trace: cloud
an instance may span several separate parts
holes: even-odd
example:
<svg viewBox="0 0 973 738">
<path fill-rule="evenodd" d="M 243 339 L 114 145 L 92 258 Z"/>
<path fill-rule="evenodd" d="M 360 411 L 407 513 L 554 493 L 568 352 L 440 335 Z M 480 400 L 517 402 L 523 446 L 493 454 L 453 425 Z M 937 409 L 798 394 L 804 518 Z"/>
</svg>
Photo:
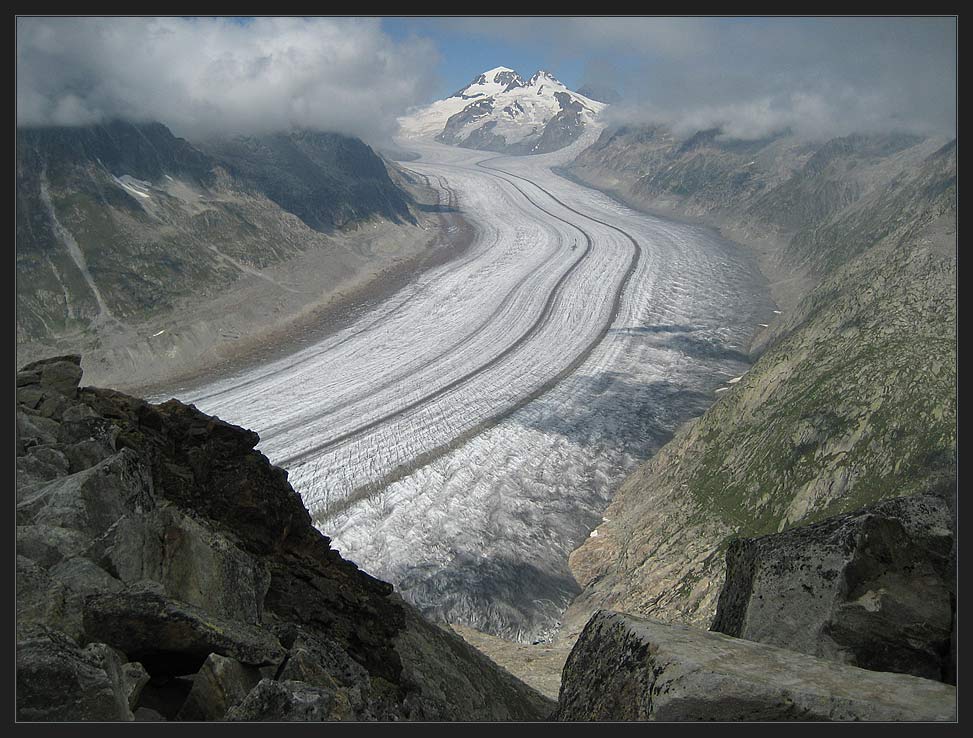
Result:
<svg viewBox="0 0 973 738">
<path fill-rule="evenodd" d="M 693 18 L 607 17 L 599 18 L 521 18 L 453 19 L 441 23 L 454 31 L 478 37 L 532 42 L 539 48 L 547 46 L 550 59 L 571 57 L 603 69 L 609 63 L 619 71 L 614 85 L 628 102 L 611 113 L 626 122 L 668 122 L 681 128 L 721 127 L 741 137 L 759 137 L 775 127 L 786 127 L 811 136 L 838 135 L 856 131 L 893 130 L 955 134 L 956 100 L 956 21 L 954 17 L 818 18 L 775 17 Z"/>
<path fill-rule="evenodd" d="M 387 141 L 396 128 L 395 117 L 422 97 L 433 84 L 438 55 L 432 43 L 416 38 L 395 42 L 382 32 L 379 19 L 217 18 L 19 18 L 17 25 L 17 121 L 20 126 L 82 125 L 117 117 L 129 120 L 158 120 L 189 139 L 229 133 L 253 134 L 298 127 L 347 133 L 378 143 Z"/>
</svg>

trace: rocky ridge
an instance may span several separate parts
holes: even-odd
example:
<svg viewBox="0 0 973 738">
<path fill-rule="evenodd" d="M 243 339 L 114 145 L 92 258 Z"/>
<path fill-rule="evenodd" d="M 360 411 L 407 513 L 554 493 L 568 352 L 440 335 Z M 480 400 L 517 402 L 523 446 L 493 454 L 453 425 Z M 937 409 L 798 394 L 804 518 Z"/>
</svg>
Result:
<svg viewBox="0 0 973 738">
<path fill-rule="evenodd" d="M 526 720 L 544 718 L 554 705 L 484 657 L 457 636 L 427 622 L 393 593 L 391 586 L 369 576 L 341 557 L 317 529 L 282 471 L 254 449 L 259 437 L 173 400 L 156 406 L 111 390 L 78 387 L 82 374 L 79 356 L 63 356 L 27 365 L 17 375 L 17 713 L 19 720 Z"/>
</svg>

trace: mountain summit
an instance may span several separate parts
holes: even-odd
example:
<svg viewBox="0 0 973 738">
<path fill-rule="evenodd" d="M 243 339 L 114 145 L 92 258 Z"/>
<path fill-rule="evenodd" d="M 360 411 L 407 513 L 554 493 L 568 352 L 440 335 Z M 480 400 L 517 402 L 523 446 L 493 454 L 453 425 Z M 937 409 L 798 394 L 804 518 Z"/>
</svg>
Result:
<svg viewBox="0 0 973 738">
<path fill-rule="evenodd" d="M 470 148 L 516 154 L 544 153 L 560 149 L 578 138 L 586 125 L 596 119 L 607 106 L 570 90 L 547 70 L 538 70 L 526 82 L 515 70 L 501 66 L 486 71 L 476 77 L 466 86 L 449 97 L 414 111 L 400 119 L 401 133 L 408 138 L 433 138 L 444 143 Z"/>
</svg>

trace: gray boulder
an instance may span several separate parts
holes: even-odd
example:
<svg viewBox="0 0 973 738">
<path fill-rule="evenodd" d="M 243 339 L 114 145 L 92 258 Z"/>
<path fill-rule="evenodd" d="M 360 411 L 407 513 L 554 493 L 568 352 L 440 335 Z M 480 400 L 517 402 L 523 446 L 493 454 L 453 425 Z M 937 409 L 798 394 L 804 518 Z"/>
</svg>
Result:
<svg viewBox="0 0 973 738">
<path fill-rule="evenodd" d="M 868 671 L 763 644 L 679 625 L 671 625 L 601 610 L 590 619 L 565 664 L 555 719 L 566 721 L 616 720 L 699 721 L 765 721 L 788 720 L 829 721 L 948 721 L 956 719 L 956 690 L 952 686 L 903 674 Z"/>
<path fill-rule="evenodd" d="M 263 679 L 247 696 L 242 703 L 228 711 L 226 718 L 233 721 L 290 721 L 311 722 L 351 720 L 356 718 L 347 698 L 341 690 L 335 690 L 300 682 Z"/>
<path fill-rule="evenodd" d="M 37 625 L 21 627 L 18 637 L 16 662 L 17 666 L 17 719 L 24 721 L 112 721 L 133 719 L 127 705 L 127 696 L 120 688 L 121 682 L 112 678 L 104 667 L 103 654 L 92 648 L 82 651 L 71 638 L 56 630 Z"/>
<path fill-rule="evenodd" d="M 151 472 L 137 453 L 129 448 L 122 451 L 91 468 L 50 482 L 18 502 L 16 510 L 18 525 L 39 524 L 79 530 L 93 537 L 101 534 L 128 512 L 142 512 L 154 507 Z"/>
<path fill-rule="evenodd" d="M 83 614 L 84 632 L 90 638 L 104 642 L 128 654 L 131 659 L 141 662 L 149 671 L 177 675 L 195 673 L 212 652 L 255 666 L 282 663 L 285 653 L 278 640 L 267 631 L 248 623 L 220 618 L 192 605 L 168 598 L 151 585 L 131 587 L 122 592 L 93 595 L 85 600 Z"/>
<path fill-rule="evenodd" d="M 944 500 L 931 494 L 887 500 L 864 510 L 770 536 L 733 541 L 727 552 L 727 574 L 711 630 L 869 669 L 905 673 L 937 680 L 947 680 L 950 670 L 950 644 L 954 607 L 954 581 L 950 509 Z"/>
<path fill-rule="evenodd" d="M 222 720 L 229 709 L 241 703 L 261 679 L 260 669 L 243 664 L 233 659 L 214 654 L 210 654 L 194 678 L 192 687 L 186 700 L 175 718 L 179 720 L 207 721 Z"/>
<path fill-rule="evenodd" d="M 79 531 L 57 526 L 41 525 L 17 526 L 16 533 L 17 554 L 32 560 L 41 566 L 47 568 L 52 567 L 64 559 L 81 553 L 89 544 L 89 539 Z"/>
<path fill-rule="evenodd" d="M 270 577 L 266 567 L 238 547 L 226 536 L 191 518 L 174 507 L 168 505 L 141 515 L 135 514 L 121 518 L 100 543 L 104 548 L 103 561 L 109 570 L 126 584 L 148 579 L 161 583 L 170 597 L 201 608 L 218 617 L 254 623 L 260 622 Z"/>
<path fill-rule="evenodd" d="M 82 632 L 82 623 L 80 613 L 81 597 L 73 592 L 61 582 L 50 575 L 48 571 L 23 556 L 17 556 L 16 565 L 16 614 L 18 626 L 33 624 L 44 625 L 62 632 L 74 638 L 80 637 Z"/>
<path fill-rule="evenodd" d="M 149 681 L 150 677 L 141 664 L 127 662 L 125 655 L 103 643 L 87 644 L 82 653 L 92 662 L 102 668 L 109 677 L 115 697 L 118 713 L 121 719 L 128 721 L 134 720 L 133 709 L 136 705 L 142 690 Z"/>
</svg>

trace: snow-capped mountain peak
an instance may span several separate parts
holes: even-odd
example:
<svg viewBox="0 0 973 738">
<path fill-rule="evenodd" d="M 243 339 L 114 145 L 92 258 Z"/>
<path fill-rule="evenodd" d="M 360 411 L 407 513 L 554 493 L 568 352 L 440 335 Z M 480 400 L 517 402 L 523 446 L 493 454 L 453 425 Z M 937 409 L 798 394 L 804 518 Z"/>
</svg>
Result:
<svg viewBox="0 0 973 738">
<path fill-rule="evenodd" d="M 434 137 L 440 141 L 465 147 L 524 154 L 557 150 L 577 138 L 586 124 L 597 118 L 606 105 L 589 99 L 570 90 L 548 70 L 538 70 L 526 82 L 514 69 L 499 66 L 479 74 L 466 86 L 449 97 L 414 111 L 400 119 L 401 131 L 405 136 L 416 138 Z"/>
<path fill-rule="evenodd" d="M 538 70 L 531 77 L 526 86 L 535 87 L 539 87 L 546 84 L 557 86 L 564 89 L 567 89 L 565 85 L 558 80 L 553 74 L 545 70 Z"/>
<path fill-rule="evenodd" d="M 474 78 L 467 86 L 453 94 L 452 98 L 470 99 L 478 97 L 493 95 L 525 85 L 524 81 L 516 71 L 502 66 L 487 71 Z"/>
</svg>

